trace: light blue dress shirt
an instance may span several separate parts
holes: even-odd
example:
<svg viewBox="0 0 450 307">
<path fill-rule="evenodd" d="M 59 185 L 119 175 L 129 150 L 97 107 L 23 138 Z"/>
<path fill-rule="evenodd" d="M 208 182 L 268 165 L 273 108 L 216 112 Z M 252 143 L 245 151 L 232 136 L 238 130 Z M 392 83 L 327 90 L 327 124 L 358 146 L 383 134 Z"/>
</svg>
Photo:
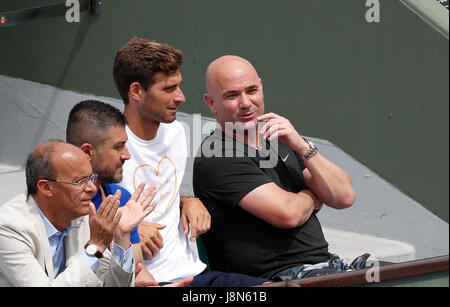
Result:
<svg viewBox="0 0 450 307">
<path fill-rule="evenodd" d="M 54 269 L 54 278 L 65 270 L 66 266 L 65 259 L 66 261 L 64 239 L 70 232 L 72 228 L 71 224 L 64 230 L 62 232 L 57 230 L 47 218 L 36 203 L 36 205 L 43 220 L 49 241 Z M 133 255 L 131 247 L 126 251 L 121 247 L 114 243 L 112 255 L 115 261 L 128 273 L 132 272 L 133 266 Z M 88 255 L 84 250 L 79 254 L 79 258 L 83 261 L 95 272 L 99 265 L 99 260 L 97 257 Z"/>
</svg>

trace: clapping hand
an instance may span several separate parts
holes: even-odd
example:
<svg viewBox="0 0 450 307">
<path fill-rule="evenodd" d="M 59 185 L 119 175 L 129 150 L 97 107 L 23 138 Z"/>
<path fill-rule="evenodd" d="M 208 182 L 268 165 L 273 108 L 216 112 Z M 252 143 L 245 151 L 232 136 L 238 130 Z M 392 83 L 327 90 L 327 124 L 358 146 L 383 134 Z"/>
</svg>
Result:
<svg viewBox="0 0 450 307">
<path fill-rule="evenodd" d="M 90 228 L 90 237 L 89 244 L 96 244 L 102 253 L 109 245 L 111 243 L 117 227 L 121 218 L 121 212 L 117 213 L 119 206 L 121 193 L 119 189 L 114 195 L 110 195 L 103 200 L 97 211 L 96 210 L 94 205 L 91 201 L 90 206 L 89 222 Z"/>
<path fill-rule="evenodd" d="M 135 191 L 129 201 L 123 207 L 119 208 L 119 212 L 120 212 L 122 216 L 118 224 L 117 229 L 121 234 L 128 234 L 147 216 L 152 212 L 156 205 L 156 202 L 151 203 L 156 193 L 156 187 L 152 186 L 148 188 L 145 188 L 146 184 L 142 182 Z"/>
</svg>

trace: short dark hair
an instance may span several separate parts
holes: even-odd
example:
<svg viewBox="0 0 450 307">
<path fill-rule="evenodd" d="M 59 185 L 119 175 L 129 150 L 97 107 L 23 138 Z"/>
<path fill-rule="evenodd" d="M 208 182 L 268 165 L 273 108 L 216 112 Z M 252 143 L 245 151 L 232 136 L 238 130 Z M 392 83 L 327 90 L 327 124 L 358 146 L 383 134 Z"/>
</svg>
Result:
<svg viewBox="0 0 450 307">
<path fill-rule="evenodd" d="M 108 132 L 110 127 L 119 126 L 124 127 L 127 122 L 125 117 L 121 111 L 111 105 L 95 100 L 87 100 L 81 102 L 74 106 L 70 112 L 67 125 L 66 134 L 66 141 L 78 147 L 85 143 L 89 143 L 97 147 L 102 145 L 105 140 L 109 137 Z"/>
<path fill-rule="evenodd" d="M 183 59 L 182 52 L 169 45 L 163 44 L 150 39 L 135 37 L 119 50 L 116 54 L 114 64 L 113 73 L 114 81 L 125 105 L 127 105 L 129 100 L 128 95 L 130 85 L 134 82 L 138 82 L 147 90 L 155 81 L 155 75 L 161 72 L 169 75 L 174 73 L 181 68 Z"/>
<path fill-rule="evenodd" d="M 56 145 L 63 142 L 59 140 L 51 140 L 46 142 L 39 152 L 34 152 L 29 155 L 27 161 L 25 170 L 28 196 L 37 194 L 37 184 L 39 180 L 46 178 L 53 178 L 57 175 L 52 165 L 52 154 L 54 153 Z"/>
</svg>

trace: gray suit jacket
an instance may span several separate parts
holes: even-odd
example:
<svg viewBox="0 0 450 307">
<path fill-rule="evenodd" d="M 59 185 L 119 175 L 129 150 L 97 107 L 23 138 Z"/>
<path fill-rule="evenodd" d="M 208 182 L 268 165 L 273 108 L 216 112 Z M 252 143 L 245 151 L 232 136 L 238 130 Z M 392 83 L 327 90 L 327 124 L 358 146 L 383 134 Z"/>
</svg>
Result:
<svg viewBox="0 0 450 307">
<path fill-rule="evenodd" d="M 89 222 L 89 216 L 85 216 L 72 221 L 73 228 L 65 239 L 66 270 L 54 278 L 54 271 L 50 246 L 45 227 L 33 197 L 28 198 L 23 194 L 17 196 L 7 203 L 0 207 L 0 287 L 5 286 L 132 286 L 134 282 L 134 270 L 130 273 L 125 272 L 113 259 L 110 252 L 106 250 L 98 268 L 95 273 L 78 256 L 83 250 L 90 237 Z"/>
</svg>

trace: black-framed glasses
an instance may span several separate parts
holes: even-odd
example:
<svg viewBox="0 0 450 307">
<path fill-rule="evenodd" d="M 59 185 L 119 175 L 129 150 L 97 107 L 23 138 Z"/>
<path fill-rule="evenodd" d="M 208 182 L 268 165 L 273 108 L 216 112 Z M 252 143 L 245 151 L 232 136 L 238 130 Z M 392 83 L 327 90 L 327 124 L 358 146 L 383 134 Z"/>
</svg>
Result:
<svg viewBox="0 0 450 307">
<path fill-rule="evenodd" d="M 42 178 L 45 180 L 51 181 L 53 182 L 62 183 L 80 186 L 78 187 L 84 186 L 90 181 L 95 184 L 96 180 L 97 182 L 98 174 L 94 173 L 89 176 L 84 177 L 79 180 L 75 182 L 63 181 L 63 180 L 47 178 Z"/>
</svg>

